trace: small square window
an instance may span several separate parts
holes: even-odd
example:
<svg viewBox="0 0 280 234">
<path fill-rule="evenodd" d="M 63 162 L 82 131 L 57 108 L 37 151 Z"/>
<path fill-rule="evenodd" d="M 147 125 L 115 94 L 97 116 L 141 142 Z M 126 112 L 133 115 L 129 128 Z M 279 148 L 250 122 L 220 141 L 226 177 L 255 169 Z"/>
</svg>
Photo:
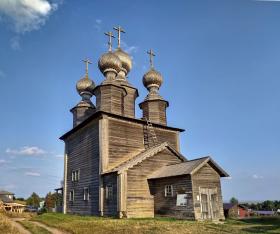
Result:
<svg viewBox="0 0 280 234">
<path fill-rule="evenodd" d="M 172 197 L 173 195 L 173 186 L 171 185 L 166 185 L 165 188 L 165 197 Z"/>
<path fill-rule="evenodd" d="M 176 206 L 187 206 L 188 199 L 187 198 L 187 194 L 177 194 L 177 197 Z"/>
<path fill-rule="evenodd" d="M 113 198 L 113 186 L 112 185 L 108 185 L 107 187 L 106 185 L 106 199 L 108 200 L 112 200 Z"/>
<path fill-rule="evenodd" d="M 84 189 L 84 201 L 88 201 L 89 199 L 89 189 L 90 188 L 86 187 Z"/>
</svg>

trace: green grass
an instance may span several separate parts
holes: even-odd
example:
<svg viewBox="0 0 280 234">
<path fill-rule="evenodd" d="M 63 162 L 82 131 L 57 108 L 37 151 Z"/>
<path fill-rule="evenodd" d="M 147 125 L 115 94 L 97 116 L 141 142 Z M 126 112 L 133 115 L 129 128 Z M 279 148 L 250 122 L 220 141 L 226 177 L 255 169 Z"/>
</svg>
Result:
<svg viewBox="0 0 280 234">
<path fill-rule="evenodd" d="M 21 223 L 22 225 L 23 226 L 33 234 L 51 234 L 51 232 L 50 232 L 44 228 L 40 227 L 35 224 L 32 223 L 28 221 L 19 221 L 20 225 Z"/>
<path fill-rule="evenodd" d="M 256 234 L 259 233 L 269 233 L 271 234 L 280 233 L 280 218 L 258 218 L 246 220 L 228 220 L 223 224 L 216 224 L 209 222 L 202 222 L 179 220 L 168 218 L 142 219 L 121 219 L 105 218 L 85 216 L 56 214 L 52 213 L 48 213 L 34 217 L 33 220 L 41 222 L 45 224 L 74 234 L 93 233 L 101 233 L 128 234 L 140 233 L 159 234 L 168 233 L 172 234 L 177 233 L 183 234 L 188 233 L 200 234 L 207 233 L 214 234 L 225 233 L 229 234 L 252 233 Z"/>
</svg>

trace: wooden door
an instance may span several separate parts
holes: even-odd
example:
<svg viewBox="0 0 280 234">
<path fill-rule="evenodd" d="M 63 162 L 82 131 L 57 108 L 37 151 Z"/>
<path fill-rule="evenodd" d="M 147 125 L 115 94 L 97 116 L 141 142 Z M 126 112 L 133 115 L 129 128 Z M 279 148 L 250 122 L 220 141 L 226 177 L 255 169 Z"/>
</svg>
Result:
<svg viewBox="0 0 280 234">
<path fill-rule="evenodd" d="M 205 220 L 210 219 L 218 219 L 219 209 L 218 205 L 218 201 L 217 188 L 200 188 L 200 194 L 201 212 L 201 218 Z"/>
</svg>

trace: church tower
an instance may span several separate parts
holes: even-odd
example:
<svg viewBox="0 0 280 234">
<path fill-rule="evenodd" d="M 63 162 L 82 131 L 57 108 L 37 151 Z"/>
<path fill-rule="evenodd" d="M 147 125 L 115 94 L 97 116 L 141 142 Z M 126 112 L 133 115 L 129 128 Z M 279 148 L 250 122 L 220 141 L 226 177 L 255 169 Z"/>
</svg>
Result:
<svg viewBox="0 0 280 234">
<path fill-rule="evenodd" d="M 165 125 L 167 124 L 166 113 L 166 109 L 169 105 L 168 102 L 163 99 L 159 94 L 159 89 L 163 82 L 163 80 L 162 76 L 159 72 L 154 69 L 153 60 L 153 58 L 155 55 L 151 49 L 147 52 L 150 56 L 150 70 L 146 73 L 144 74 L 143 79 L 143 85 L 147 88 L 149 92 L 143 102 L 139 104 L 139 105 L 143 112 L 143 119 L 146 119 L 154 123 L 162 124 Z"/>
<path fill-rule="evenodd" d="M 127 78 L 127 73 L 131 70 L 132 66 L 132 61 L 129 55 L 121 49 L 120 44 L 120 34 L 125 32 L 120 26 L 113 28 L 118 31 L 118 47 L 116 51 L 112 52 L 112 39 L 114 37 L 112 32 L 105 33 L 109 38 L 108 44 L 109 46 L 109 51 L 101 56 L 98 63 L 99 68 L 105 78 L 101 85 L 97 86 L 94 91 L 96 98 L 96 107 L 97 111 L 101 110 L 107 112 L 133 118 L 135 117 L 135 100 L 138 95 L 138 90 L 128 83 Z"/>
<path fill-rule="evenodd" d="M 90 99 L 93 95 L 93 91 L 95 87 L 95 85 L 93 81 L 89 78 L 88 73 L 88 64 L 92 64 L 91 63 L 87 58 L 86 60 L 82 60 L 85 62 L 86 66 L 86 72 L 85 77 L 84 77 L 78 81 L 76 85 L 76 89 L 78 93 L 82 98 L 82 100 L 74 107 L 70 110 L 72 112 L 73 116 L 73 127 L 77 126 L 79 124 L 89 117 L 90 116 L 96 111 L 96 109 L 94 105 L 91 101 Z"/>
</svg>

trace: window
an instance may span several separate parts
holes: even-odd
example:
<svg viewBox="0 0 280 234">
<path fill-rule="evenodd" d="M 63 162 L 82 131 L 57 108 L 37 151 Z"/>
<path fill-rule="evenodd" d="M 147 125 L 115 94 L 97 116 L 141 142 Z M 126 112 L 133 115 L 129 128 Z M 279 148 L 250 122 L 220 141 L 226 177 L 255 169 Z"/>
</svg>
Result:
<svg viewBox="0 0 280 234">
<path fill-rule="evenodd" d="M 107 187 L 106 185 L 106 199 L 108 200 L 112 200 L 113 198 L 113 186 L 112 185 L 108 185 Z"/>
<path fill-rule="evenodd" d="M 172 197 L 173 195 L 173 186 L 171 185 L 166 185 L 165 188 L 165 197 Z"/>
<path fill-rule="evenodd" d="M 72 172 L 72 182 L 74 182 L 79 181 L 80 177 L 80 170 L 75 170 L 73 171 Z"/>
<path fill-rule="evenodd" d="M 71 190 L 69 196 L 69 201 L 74 201 L 74 190 Z"/>
<path fill-rule="evenodd" d="M 89 189 L 90 188 L 86 187 L 84 189 L 84 201 L 88 201 L 89 199 Z"/>
<path fill-rule="evenodd" d="M 179 206 L 187 206 L 187 194 L 177 194 L 177 200 L 176 205 Z"/>
</svg>

